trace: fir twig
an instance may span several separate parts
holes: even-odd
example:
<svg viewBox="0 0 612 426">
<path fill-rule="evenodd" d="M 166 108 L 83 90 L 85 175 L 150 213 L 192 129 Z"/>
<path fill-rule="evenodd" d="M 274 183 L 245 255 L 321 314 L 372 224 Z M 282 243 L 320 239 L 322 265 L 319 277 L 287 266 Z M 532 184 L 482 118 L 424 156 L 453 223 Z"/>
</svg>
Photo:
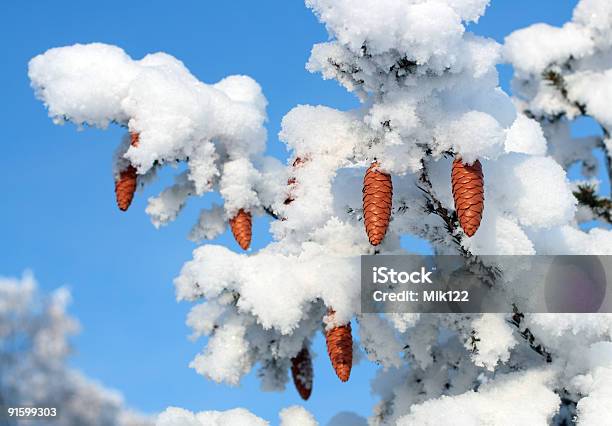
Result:
<svg viewBox="0 0 612 426">
<path fill-rule="evenodd" d="M 591 185 L 585 184 L 587 185 L 579 185 L 578 190 L 573 192 L 574 195 L 580 204 L 590 208 L 594 215 L 612 225 L 612 202 L 610 198 L 602 197 L 596 194 L 595 188 Z"/>
<path fill-rule="evenodd" d="M 529 328 L 521 329 L 521 323 L 524 318 L 524 314 L 519 311 L 517 307 L 513 304 L 513 314 L 510 320 L 507 322 L 516 327 L 518 334 L 526 340 L 530 348 L 537 353 L 543 357 L 547 363 L 552 363 L 552 356 L 550 352 L 540 343 L 538 343 L 536 338 Z"/>
<path fill-rule="evenodd" d="M 276 220 L 280 220 L 282 218 L 269 206 L 264 206 L 263 208 L 264 212 Z"/>
<path fill-rule="evenodd" d="M 469 253 L 466 249 L 461 246 L 461 240 L 457 231 L 459 226 L 457 212 L 449 212 L 435 196 L 433 193 L 432 185 L 428 173 L 425 161 L 421 160 L 422 165 L 421 174 L 419 178 L 421 185 L 416 186 L 425 194 L 426 202 L 425 208 L 430 213 L 434 213 L 442 219 L 449 234 L 450 234 L 453 241 L 463 255 L 468 255 Z"/>
</svg>

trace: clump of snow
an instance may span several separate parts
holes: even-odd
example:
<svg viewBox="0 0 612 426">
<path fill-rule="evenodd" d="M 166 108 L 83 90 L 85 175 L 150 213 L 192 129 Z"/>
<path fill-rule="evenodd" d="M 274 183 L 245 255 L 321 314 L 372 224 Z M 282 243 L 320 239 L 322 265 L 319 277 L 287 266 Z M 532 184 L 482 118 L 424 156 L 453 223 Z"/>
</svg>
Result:
<svg viewBox="0 0 612 426">
<path fill-rule="evenodd" d="M 421 64 L 431 60 L 447 61 L 452 54 L 452 49 L 460 43 L 465 30 L 461 20 L 478 20 L 489 0 L 469 1 L 451 1 L 447 2 L 431 1 L 410 1 L 402 2 L 387 0 L 373 4 L 366 2 L 356 4 L 347 0 L 340 1 L 320 0 L 307 0 L 306 3 L 326 26 L 330 33 L 353 51 L 359 51 L 365 45 L 370 53 L 377 54 L 394 51 L 407 55 Z"/>
<path fill-rule="evenodd" d="M 224 297 L 225 291 L 231 290 L 241 295 L 236 305 L 239 311 L 252 313 L 265 328 L 273 327 L 285 334 L 290 333 L 298 324 L 304 314 L 304 307 L 321 299 L 335 308 L 337 321 L 348 320 L 356 309 L 359 302 L 359 287 L 350 284 L 359 281 L 359 258 L 355 255 L 344 255 L 327 248 L 320 242 L 314 241 L 304 246 L 304 252 L 297 256 L 280 252 L 281 246 L 274 246 L 262 250 L 251 256 L 236 254 L 226 248 L 217 246 L 203 246 L 194 251 L 194 260 L 186 264 L 176 282 L 179 298 L 190 299 L 204 294 L 209 301 L 219 297 Z M 198 291 L 194 287 L 194 283 L 201 283 Z"/>
<path fill-rule="evenodd" d="M 576 376 L 572 383 L 576 391 L 585 396 L 577 403 L 578 425 L 590 425 L 603 424 L 611 418 L 612 414 L 612 408 L 608 402 L 612 396 L 612 342 L 599 342 L 591 345 L 588 349 L 587 354 L 588 372 L 583 375 Z"/>
<path fill-rule="evenodd" d="M 125 156 L 144 174 L 156 162 L 170 162 L 183 159 L 193 153 L 192 146 L 212 140 L 221 142 L 229 154 L 257 153 L 263 149 L 266 135 L 263 125 L 266 102 L 257 83 L 245 76 L 233 76 L 213 85 L 208 85 L 197 80 L 180 61 L 164 53 L 149 54 L 140 60 L 133 60 L 120 48 L 99 43 L 50 49 L 30 60 L 29 76 L 38 97 L 48 106 L 50 116 L 59 121 L 69 120 L 79 125 L 88 124 L 104 128 L 111 122 L 121 123 L 140 135 L 140 145 L 129 149 Z"/>
<path fill-rule="evenodd" d="M 562 167 L 552 159 L 548 157 L 515 155 L 509 155 L 496 163 L 488 163 L 485 171 L 487 189 L 491 189 L 490 193 L 495 204 L 503 211 L 510 214 L 526 226 L 538 228 L 545 227 L 549 228 L 555 226 L 569 223 L 575 211 L 576 201 L 572 193 L 570 184 Z"/>
<path fill-rule="evenodd" d="M 601 72 L 586 70 L 567 77 L 568 91 L 567 96 L 574 101 L 586 106 L 586 112 L 600 121 L 607 127 L 612 126 L 612 115 L 607 107 L 608 101 L 612 95 L 612 68 Z"/>
<path fill-rule="evenodd" d="M 239 408 L 223 411 L 205 411 L 196 413 L 177 407 L 168 407 L 164 412 L 160 413 L 155 424 L 157 426 L 268 426 L 270 423 L 243 408 Z M 318 424 L 312 414 L 300 406 L 292 406 L 281 410 L 279 414 L 280 422 L 280 426 L 317 426 Z"/>
<path fill-rule="evenodd" d="M 451 418 L 454 425 L 463 426 L 479 424 L 509 425 L 514 424 L 549 424 L 559 407 L 560 399 L 548 386 L 553 376 L 549 370 L 508 374 L 508 376 L 496 378 L 494 382 L 482 385 L 477 392 L 472 391 L 453 397 L 444 396 L 438 399 L 432 399 L 421 404 L 412 406 L 409 414 L 399 419 L 397 425 L 412 425 L 416 424 L 427 426 L 439 425 Z"/>
<path fill-rule="evenodd" d="M 119 47 L 97 43 L 89 45 L 78 44 L 68 48 L 54 48 L 32 59 L 29 65 L 29 76 L 38 96 L 49 109 L 49 114 L 57 123 L 69 119 L 78 124 L 88 124 L 105 128 L 111 121 L 127 122 L 130 118 L 121 106 L 128 93 L 130 84 L 140 71 L 138 65 Z"/>
<path fill-rule="evenodd" d="M 583 28 L 573 23 L 568 23 L 561 28 L 553 27 L 546 24 L 535 24 L 529 27 L 516 31 L 505 39 L 504 53 L 506 57 L 520 72 L 536 74 L 542 72 L 549 64 L 562 61 L 571 55 L 581 57 L 593 53 L 594 45 L 587 31 Z"/>
<path fill-rule="evenodd" d="M 249 160 L 245 158 L 239 158 L 225 163 L 223 169 L 223 174 L 220 183 L 220 192 L 224 199 L 224 207 L 227 213 L 228 218 L 233 217 L 241 207 L 247 211 L 251 211 L 254 208 L 258 207 L 259 201 L 256 193 L 253 188 L 253 182 L 260 179 L 260 175 Z"/>
<path fill-rule="evenodd" d="M 572 20 L 578 24 L 591 30 L 593 36 L 595 36 L 598 42 L 609 42 L 609 37 L 612 26 L 612 5 L 607 0 L 580 0 L 573 11 Z M 608 41 L 604 40 L 607 36 Z"/>
<path fill-rule="evenodd" d="M 216 204 L 215 204 L 209 209 L 203 209 L 200 214 L 198 222 L 192 229 L 189 235 L 189 239 L 196 242 L 213 239 L 224 232 L 227 224 L 223 208 Z"/>
<path fill-rule="evenodd" d="M 505 142 L 505 148 L 506 152 L 513 152 L 534 155 L 545 155 L 547 150 L 547 143 L 540 125 L 534 120 L 523 115 L 519 115 L 514 123 L 508 130 Z"/>
<path fill-rule="evenodd" d="M 301 406 L 291 406 L 280 411 L 279 415 L 281 423 L 280 422 L 281 426 L 318 426 L 319 423 L 316 421 L 313 415 Z"/>
<path fill-rule="evenodd" d="M 369 360 L 376 362 L 386 368 L 393 367 L 401 367 L 401 359 L 399 355 L 402 349 L 401 345 L 397 340 L 395 336 L 394 330 L 389 322 L 382 318 L 376 315 L 365 315 L 360 318 L 359 325 L 360 341 Z"/>
<path fill-rule="evenodd" d="M 197 372 L 208 377 L 217 382 L 224 380 L 229 384 L 233 385 L 237 385 L 241 377 L 249 371 L 252 365 L 250 350 L 248 343 L 244 338 L 246 330 L 245 326 L 235 321 L 232 323 L 225 323 L 223 326 L 216 330 L 214 335 L 210 338 L 205 352 L 199 355 L 191 362 L 190 367 L 194 368 Z M 224 353 L 222 357 L 216 354 Z"/>
<path fill-rule="evenodd" d="M 495 159 L 502 149 L 506 136 L 498 121 L 488 114 L 478 111 L 470 111 L 455 120 L 450 121 L 445 127 L 439 129 L 439 132 L 435 135 L 436 141 L 447 147 L 451 146 L 455 152 L 460 153 L 462 160 L 466 163 L 470 164 L 479 158 Z"/>
<path fill-rule="evenodd" d="M 153 224 L 157 228 L 174 220 L 178 215 L 184 206 L 187 198 L 194 192 L 194 188 L 193 183 L 188 180 L 186 172 L 177 177 L 176 183 L 162 192 L 159 196 L 149 198 L 146 212 L 151 218 Z"/>
<path fill-rule="evenodd" d="M 519 343 L 513 336 L 513 331 L 507 323 L 503 315 L 499 314 L 484 314 L 472 322 L 472 326 L 474 330 L 474 338 L 479 340 L 478 351 L 473 356 L 475 364 L 486 368 L 490 371 L 494 370 L 498 363 L 505 363 L 510 358 L 510 350 Z"/>
<path fill-rule="evenodd" d="M 612 253 L 612 233 L 604 229 L 594 228 L 586 232 L 571 226 L 567 225 L 549 230 L 536 231 L 531 234 L 537 251 L 549 254 L 611 255 Z"/>
<path fill-rule="evenodd" d="M 270 423 L 262 419 L 242 408 L 238 408 L 225 411 L 207 411 L 198 413 L 194 413 L 184 409 L 176 407 L 169 407 L 159 415 L 156 421 L 156 426 L 242 426 L 246 425 L 253 426 L 268 426 Z"/>
</svg>

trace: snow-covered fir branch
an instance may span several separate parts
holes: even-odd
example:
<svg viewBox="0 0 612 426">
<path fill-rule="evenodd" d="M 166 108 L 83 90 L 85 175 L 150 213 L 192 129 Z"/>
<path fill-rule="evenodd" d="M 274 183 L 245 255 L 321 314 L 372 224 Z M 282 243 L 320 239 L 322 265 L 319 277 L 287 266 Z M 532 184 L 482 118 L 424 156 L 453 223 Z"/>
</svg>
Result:
<svg viewBox="0 0 612 426">
<path fill-rule="evenodd" d="M 612 119 L 606 106 L 610 91 L 612 66 L 610 56 L 612 52 L 610 15 L 612 9 L 608 2 L 594 0 L 586 1 L 582 0 L 576 7 L 571 21 L 559 28 L 543 24 L 538 24 L 515 32 L 506 38 L 505 55 L 515 68 L 513 87 L 517 95 L 517 104 L 524 113 L 540 122 L 547 137 L 551 155 L 566 168 L 577 162 L 582 163 L 584 175 L 595 176 L 599 167 L 593 153 L 594 148 L 603 151 L 606 160 L 604 165 L 608 178 L 612 180 L 612 157 L 609 131 Z M 589 138 L 572 138 L 570 131 L 571 122 L 583 116 L 591 117 L 601 126 L 603 137 L 595 136 Z M 606 214 L 610 214 L 609 208 L 602 213 L 602 204 L 594 205 L 586 192 L 578 191 L 581 195 L 577 197 L 582 206 L 593 209 L 596 217 L 605 220 Z"/>
<path fill-rule="evenodd" d="M 399 241 L 403 234 L 427 239 L 436 254 L 461 254 L 475 261 L 484 255 L 612 254 L 612 231 L 606 227 L 580 228 L 581 203 L 603 218 L 610 214 L 601 194 L 587 193 L 568 180 L 568 168 L 581 161 L 586 178 L 594 178 L 600 165 L 591 153 L 595 147 L 610 152 L 609 134 L 578 139 L 571 137 L 570 121 L 587 113 L 608 130 L 612 121 L 607 102 L 611 85 L 612 4 L 604 0 L 581 0 L 571 21 L 559 29 L 541 24 L 510 34 L 504 46 L 466 30 L 484 14 L 489 0 L 305 0 L 329 33 L 329 41 L 314 45 L 306 69 L 338 82 L 362 101 L 360 107 L 346 112 L 324 105 L 298 105 L 283 117 L 279 137 L 291 153 L 286 165 L 264 156 L 266 101 L 257 82 L 246 76 L 232 76 L 213 84 L 201 83 L 180 61 L 162 52 L 132 60 L 120 48 L 101 44 L 77 45 L 52 49 L 32 59 L 29 69 L 32 85 L 56 122 L 71 121 L 78 125 L 105 127 L 116 122 L 129 129 L 114 158 L 118 200 L 126 201 L 137 186 L 149 183 L 159 168 L 181 162 L 188 167 L 174 185 L 149 201 L 148 211 L 156 227 L 175 219 L 188 199 L 218 190 L 224 203 L 203 212 L 189 237 L 197 241 L 215 238 L 229 226 L 241 247 L 249 247 L 252 219 L 264 214 L 272 216 L 270 244 L 255 252 L 237 253 L 222 245 L 199 245 L 174 282 L 178 299 L 196 303 L 186 320 L 196 336 L 208 336 L 207 344 L 191 363 L 192 369 L 210 379 L 234 385 L 257 366 L 264 390 L 282 390 L 302 351 L 310 351 L 315 334 L 324 329 L 331 361 L 341 381 L 349 379 L 354 347 L 381 367 L 371 389 L 381 400 L 370 419 L 371 425 L 439 424 L 452 417 L 454 424 L 541 424 L 571 422 L 599 424 L 612 417 L 607 399 L 612 389 L 612 315 L 555 315 L 522 313 L 509 304 L 507 314 L 437 315 L 359 314 L 359 259 L 362 254 L 406 254 Z M 159 420 L 197 425 L 227 414 L 195 414 L 172 409 Z M 515 66 L 515 99 L 501 90 L 496 65 L 506 60 Z M 506 264 L 481 265 L 491 271 L 491 285 L 506 289 L 516 272 Z M 477 189 L 466 207 L 456 195 L 465 178 Z M 301 375 L 302 385 L 313 378 Z"/>
</svg>

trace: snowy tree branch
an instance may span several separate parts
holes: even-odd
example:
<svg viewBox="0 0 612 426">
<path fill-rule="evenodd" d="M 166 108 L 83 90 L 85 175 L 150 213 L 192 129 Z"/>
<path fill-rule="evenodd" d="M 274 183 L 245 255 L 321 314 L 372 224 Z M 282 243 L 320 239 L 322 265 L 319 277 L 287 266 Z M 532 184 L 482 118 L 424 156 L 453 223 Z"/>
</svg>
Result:
<svg viewBox="0 0 612 426">
<path fill-rule="evenodd" d="M 524 314 L 520 312 L 516 306 L 513 306 L 513 313 L 510 320 L 507 321 L 516 328 L 518 333 L 527 343 L 531 349 L 543 357 L 547 363 L 552 363 L 552 355 L 542 344 L 538 343 L 536 336 L 532 332 L 529 328 L 520 328 L 523 326 L 521 324 L 524 318 Z"/>
<path fill-rule="evenodd" d="M 590 208 L 593 213 L 599 218 L 612 225 L 612 201 L 608 198 L 597 195 L 595 187 L 586 184 L 578 186 L 578 190 L 574 192 L 574 194 L 580 204 Z"/>
</svg>

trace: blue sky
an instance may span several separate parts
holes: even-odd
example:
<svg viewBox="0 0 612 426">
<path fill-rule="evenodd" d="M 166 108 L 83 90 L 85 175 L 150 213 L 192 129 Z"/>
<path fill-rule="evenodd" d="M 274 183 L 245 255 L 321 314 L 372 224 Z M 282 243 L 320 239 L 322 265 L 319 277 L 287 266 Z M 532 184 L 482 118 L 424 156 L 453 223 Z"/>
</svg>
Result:
<svg viewBox="0 0 612 426">
<path fill-rule="evenodd" d="M 71 364 L 106 385 L 121 390 L 130 406 L 153 413 L 173 404 L 193 410 L 222 409 L 243 406 L 273 421 L 279 408 L 301 402 L 291 383 L 285 393 L 261 393 L 254 373 L 238 389 L 211 383 L 188 368 L 188 363 L 203 346 L 203 341 L 191 342 L 185 320 L 190 304 L 175 302 L 172 281 L 195 246 L 185 238 L 201 207 L 209 204 L 214 197 L 192 201 L 174 225 L 156 231 L 143 211 L 147 197 L 158 192 L 173 173 L 166 171 L 159 182 L 138 195 L 129 212 L 121 214 L 115 206 L 111 168 L 111 155 L 123 132 L 119 129 L 76 131 L 73 125 L 54 126 L 41 103 L 35 100 L 27 78 L 27 61 L 50 47 L 98 41 L 119 45 L 135 58 L 160 50 L 178 57 L 201 81 L 214 82 L 229 74 L 249 74 L 260 83 L 269 102 L 269 153 L 285 159 L 286 153 L 277 136 L 282 116 L 297 104 L 323 104 L 346 110 L 357 105 L 356 99 L 334 83 L 307 72 L 304 67 L 313 43 L 328 39 L 324 28 L 299 0 L 286 0 L 214 2 L 201 0 L 85 2 L 81 0 L 31 1 L 5 0 L 0 5 L 0 43 L 3 59 L 0 67 L 2 134 L 2 200 L 0 204 L 0 275 L 20 275 L 24 269 L 32 268 L 45 291 L 67 284 L 75 297 L 70 312 L 81 320 L 83 331 L 74 340 L 76 351 Z M 324 423 L 338 410 L 350 410 L 369 416 L 373 401 L 368 388 L 375 369 L 363 363 L 355 368 L 349 384 L 341 384 L 334 375 L 319 337 L 316 349 L 314 393 L 304 405 Z M 500 41 L 513 30 L 539 21 L 560 25 L 570 18 L 575 1 L 494 0 L 486 15 L 471 30 Z M 256 221 L 253 249 L 261 248 L 268 240 L 266 218 Z M 507 90 L 511 70 L 506 66 L 499 67 L 502 85 Z M 227 233 L 214 242 L 239 249 Z M 587 122 L 577 129 L 582 133 L 595 131 Z M 424 249 L 422 243 L 407 241 L 414 247 Z"/>
</svg>

